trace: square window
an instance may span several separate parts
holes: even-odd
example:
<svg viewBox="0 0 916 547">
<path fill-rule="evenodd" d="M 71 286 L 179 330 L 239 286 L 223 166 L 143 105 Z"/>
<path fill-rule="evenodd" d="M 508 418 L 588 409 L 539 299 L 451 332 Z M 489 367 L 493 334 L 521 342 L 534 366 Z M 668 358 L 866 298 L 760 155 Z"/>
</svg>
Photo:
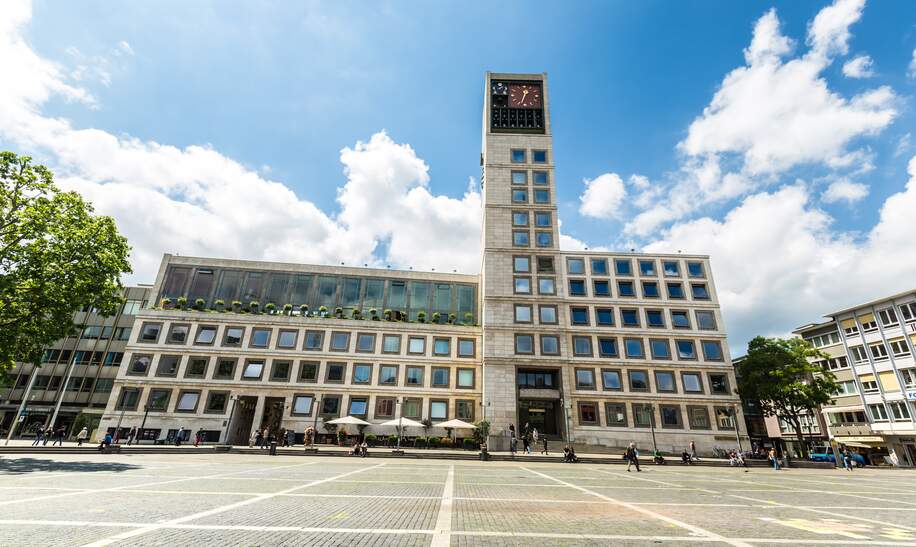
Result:
<svg viewBox="0 0 916 547">
<path fill-rule="evenodd" d="M 531 294 L 531 279 L 528 277 L 514 277 L 514 292 L 517 294 Z"/>
<path fill-rule="evenodd" d="M 423 386 L 424 367 L 415 366 L 407 366 L 406 368 L 405 385 L 410 386 Z"/>
<path fill-rule="evenodd" d="M 170 398 L 172 391 L 168 389 L 151 389 L 148 397 L 146 407 L 147 405 L 149 411 L 157 412 L 163 412 L 167 410 L 168 402 Z"/>
<path fill-rule="evenodd" d="M 596 308 L 595 312 L 596 318 L 596 324 L 600 326 L 614 326 L 614 316 L 612 308 Z"/>
<path fill-rule="evenodd" d="M 475 384 L 475 373 L 474 369 L 464 368 L 459 368 L 457 371 L 457 388 L 473 388 Z"/>
<path fill-rule="evenodd" d="M 650 348 L 653 359 L 662 360 L 670 360 L 671 358 L 670 347 L 667 339 L 650 339 Z"/>
<path fill-rule="evenodd" d="M 148 374 L 152 359 L 152 355 L 132 355 L 131 362 L 128 372 L 129 375 L 137 375 L 144 376 Z"/>
<path fill-rule="evenodd" d="M 710 297 L 705 283 L 691 283 L 691 290 L 693 299 L 698 300 L 709 300 Z"/>
<path fill-rule="evenodd" d="M 546 150 L 532 150 L 532 163 L 547 163 L 547 154 Z"/>
<path fill-rule="evenodd" d="M 178 401 L 175 408 L 175 412 L 195 412 L 199 401 L 200 395 L 200 391 L 182 391 L 179 395 Z"/>
<path fill-rule="evenodd" d="M 539 294 L 550 295 L 556 294 L 555 282 L 554 278 L 540 277 L 538 279 L 538 290 Z"/>
<path fill-rule="evenodd" d="M 317 382 L 318 374 L 319 364 L 315 362 L 309 362 L 303 361 L 300 365 L 299 382 L 312 383 Z"/>
<path fill-rule="evenodd" d="M 598 337 L 599 356 L 604 357 L 617 357 L 618 355 L 617 338 Z"/>
<path fill-rule="evenodd" d="M 121 410 L 136 410 L 138 406 L 141 390 L 136 388 L 122 388 L 118 402 L 116 405 L 116 409 Z"/>
<path fill-rule="evenodd" d="M 586 296 L 586 291 L 585 280 L 579 279 L 569 279 L 569 296 Z"/>
<path fill-rule="evenodd" d="M 380 365 L 379 374 L 379 385 L 397 385 L 398 365 Z"/>
<path fill-rule="evenodd" d="M 585 273 L 585 269 L 584 260 L 580 258 L 567 258 L 567 269 L 569 274 L 582 275 Z"/>
<path fill-rule="evenodd" d="M 552 232 L 538 231 L 536 233 L 536 247 L 543 248 L 552 247 L 553 245 Z"/>
<path fill-rule="evenodd" d="M 699 373 L 685 372 L 682 375 L 682 381 L 685 394 L 686 393 L 703 393 L 701 378 Z"/>
<path fill-rule="evenodd" d="M 328 363 L 326 374 L 326 382 L 331 383 L 343 383 L 345 378 L 346 364 L 342 363 Z"/>
<path fill-rule="evenodd" d="M 241 346 L 242 339 L 244 335 L 245 327 L 226 327 L 222 346 L 235 347 Z"/>
<path fill-rule="evenodd" d="M 557 310 L 556 306 L 550 305 L 540 305 L 539 308 L 539 322 L 542 324 L 557 324 Z"/>
<path fill-rule="evenodd" d="M 672 324 L 674 328 L 681 328 L 690 329 L 690 323 L 688 313 L 687 311 L 672 310 L 671 313 Z"/>
<path fill-rule="evenodd" d="M 576 369 L 575 373 L 576 377 L 576 385 L 577 389 L 581 389 L 592 390 L 596 387 L 595 383 L 594 370 L 590 369 Z"/>
<path fill-rule="evenodd" d="M 618 293 L 620 297 L 635 297 L 636 295 L 633 281 L 617 281 L 618 289 Z"/>
<path fill-rule="evenodd" d="M 204 412 L 209 413 L 221 414 L 225 412 L 228 405 L 229 397 L 229 392 L 223 391 L 209 391 Z"/>
<path fill-rule="evenodd" d="M 668 299 L 684 299 L 685 297 L 684 289 L 682 284 L 678 282 L 670 282 L 666 283 L 668 295 Z"/>
<path fill-rule="evenodd" d="M 644 297 L 649 298 L 660 298 L 660 293 L 659 288 L 657 282 L 645 282 L 645 280 L 642 284 L 643 292 Z"/>
<path fill-rule="evenodd" d="M 430 419 L 436 421 L 443 421 L 448 419 L 448 401 L 440 401 L 434 400 L 430 402 Z"/>
<path fill-rule="evenodd" d="M 605 403 L 606 411 L 607 425 L 611 427 L 627 427 L 626 406 L 622 403 Z"/>
<path fill-rule="evenodd" d="M 246 364 L 242 376 L 242 380 L 260 380 L 262 376 L 265 364 L 264 360 L 249 360 Z"/>
<path fill-rule="evenodd" d="M 511 195 L 513 203 L 527 203 L 528 198 L 527 197 L 527 191 L 523 189 L 512 189 Z"/>
<path fill-rule="evenodd" d="M 217 366 L 214 372 L 214 379 L 227 379 L 229 380 L 234 379 L 235 369 L 237 363 L 237 359 L 220 358 L 217 362 Z"/>
<path fill-rule="evenodd" d="M 666 277 L 680 277 L 679 266 L 678 262 L 674 261 L 663 261 L 663 272 Z"/>
<path fill-rule="evenodd" d="M 160 357 L 156 372 L 156 376 L 161 377 L 173 377 L 177 376 L 178 369 L 181 357 L 177 355 L 162 355 Z"/>
<path fill-rule="evenodd" d="M 348 414 L 352 416 L 359 416 L 363 417 L 367 416 L 368 412 L 368 398 L 364 397 L 350 397 L 350 403 L 349 410 Z"/>
<path fill-rule="evenodd" d="M 272 381 L 289 381 L 292 365 L 291 361 L 282 360 L 284 361 L 273 360 L 270 379 Z"/>
<path fill-rule="evenodd" d="M 474 401 L 468 400 L 456 400 L 456 417 L 461 420 L 469 422 L 473 422 L 474 418 Z"/>
<path fill-rule="evenodd" d="M 167 337 L 167 343 L 174 344 L 184 344 L 187 340 L 190 329 L 190 325 L 186 324 L 172 324 L 170 327 L 169 333 Z"/>
<path fill-rule="evenodd" d="M 662 310 L 646 310 L 646 318 L 648 327 L 664 328 L 665 326 L 664 318 Z"/>
<path fill-rule="evenodd" d="M 654 260 L 640 260 L 639 263 L 640 276 L 656 276 L 657 274 L 655 262 Z"/>
<path fill-rule="evenodd" d="M 511 183 L 515 185 L 523 185 L 527 184 L 527 171 L 511 171 Z"/>
<path fill-rule="evenodd" d="M 332 332 L 329 351 L 342 351 L 344 352 L 349 351 L 350 333 L 348 332 Z"/>
<path fill-rule="evenodd" d="M 546 204 L 550 202 L 549 194 L 549 190 L 543 189 L 534 189 L 534 202 L 538 204 Z"/>
<path fill-rule="evenodd" d="M 637 427 L 649 427 L 653 426 L 655 422 L 653 405 L 641 403 L 632 403 L 633 412 L 634 426 Z"/>
<path fill-rule="evenodd" d="M 321 351 L 323 347 L 323 331 L 307 331 L 306 334 L 304 344 L 304 349 L 310 351 Z"/>
<path fill-rule="evenodd" d="M 524 256 L 513 256 L 513 271 L 517 273 L 528 273 L 531 271 L 530 266 L 530 257 Z"/>
<path fill-rule="evenodd" d="M 384 334 L 383 337 L 383 353 L 390 354 L 400 354 L 400 349 L 401 335 Z"/>
<path fill-rule="evenodd" d="M 201 378 L 205 377 L 209 361 L 209 358 L 205 357 L 190 357 L 186 368 L 185 377 L 188 378 Z"/>
<path fill-rule="evenodd" d="M 574 355 L 579 356 L 593 356 L 592 347 L 592 340 L 590 336 L 572 336 L 573 343 Z"/>
<path fill-rule="evenodd" d="M 639 391 L 644 392 L 649 391 L 649 385 L 648 374 L 646 371 L 638 370 L 628 370 L 628 373 L 630 385 L 630 391 Z"/>
<path fill-rule="evenodd" d="M 545 256 L 537 256 L 537 267 L 539 273 L 555 273 L 554 266 L 554 262 L 553 257 Z"/>
<path fill-rule="evenodd" d="M 536 185 L 547 185 L 549 182 L 548 173 L 545 171 L 533 171 L 533 183 Z"/>
<path fill-rule="evenodd" d="M 411 336 L 408 340 L 408 354 L 424 355 L 426 353 L 425 348 L 426 337 L 419 337 Z"/>
<path fill-rule="evenodd" d="M 436 356 L 450 356 L 451 353 L 450 348 L 450 338 L 434 338 L 433 354 Z"/>
<path fill-rule="evenodd" d="M 688 276 L 694 278 L 704 278 L 705 274 L 704 267 L 702 262 L 687 262 Z"/>
<path fill-rule="evenodd" d="M 595 297 L 610 297 L 611 295 L 609 286 L 609 282 L 606 280 L 593 280 L 593 293 Z"/>
<path fill-rule="evenodd" d="M 703 330 L 716 330 L 715 312 L 698 310 L 694 313 L 696 314 L 697 328 Z"/>
<path fill-rule="evenodd" d="M 662 426 L 664 428 L 675 428 L 679 429 L 683 427 L 680 408 L 679 406 L 661 405 L 660 410 Z"/>
<path fill-rule="evenodd" d="M 552 224 L 552 217 L 551 213 L 547 212 L 535 212 L 535 227 L 550 227 Z"/>
<path fill-rule="evenodd" d="M 559 337 L 552 335 L 540 335 L 541 349 L 541 355 L 559 355 Z"/>
<path fill-rule="evenodd" d="M 597 275 L 601 276 L 608 275 L 608 269 L 607 260 L 603 258 L 593 258 L 590 260 L 591 266 L 591 271 L 592 275 Z"/>
<path fill-rule="evenodd" d="M 676 392 L 676 386 L 673 372 L 663 371 L 655 371 L 656 389 L 659 392 Z"/>
<path fill-rule="evenodd" d="M 363 353 L 375 353 L 375 347 L 376 335 L 372 333 L 357 333 L 357 346 L 356 351 Z"/>
<path fill-rule="evenodd" d="M 197 345 L 212 345 L 215 340 L 217 330 L 217 326 L 206 326 L 202 325 L 198 327 L 194 343 Z"/>
<path fill-rule="evenodd" d="M 511 163 L 526 163 L 526 151 L 523 149 L 510 149 L 510 157 Z"/>
<path fill-rule="evenodd" d="M 421 417 L 422 399 L 416 398 L 408 398 L 404 400 L 402 414 L 405 417 L 417 419 Z"/>
<path fill-rule="evenodd" d="M 691 340 L 676 340 L 676 345 L 679 359 L 686 360 L 696 360 L 697 358 L 696 350 L 694 342 Z"/>
<path fill-rule="evenodd" d="M 597 404 L 590 402 L 578 402 L 579 420 L 581 425 L 598 425 L 598 417 Z"/>
<path fill-rule="evenodd" d="M 268 347 L 269 339 L 270 341 L 271 330 L 267 329 L 253 328 L 251 338 L 249 343 L 249 347 L 258 348 L 264 348 Z"/>
<path fill-rule="evenodd" d="M 723 361 L 723 354 L 720 342 L 705 340 L 701 342 L 705 360 L 710 361 Z"/>
<path fill-rule="evenodd" d="M 476 356 L 475 340 L 471 339 L 458 339 L 458 357 L 465 357 L 472 358 Z"/>
<path fill-rule="evenodd" d="M 352 380 L 352 384 L 369 384 L 371 380 L 372 365 L 365 363 L 357 363 L 353 365 Z"/>
<path fill-rule="evenodd" d="M 294 395 L 292 414 L 299 416 L 307 416 L 311 415 L 314 398 L 310 395 Z"/>
<path fill-rule="evenodd" d="M 377 397 L 376 401 L 375 418 L 390 418 L 395 416 L 396 401 L 394 398 L 386 397 Z"/>
<path fill-rule="evenodd" d="M 432 387 L 444 387 L 446 388 L 450 386 L 450 369 L 446 367 L 432 367 L 431 374 L 431 383 Z"/>
<path fill-rule="evenodd" d="M 515 323 L 528 323 L 532 322 L 532 305 L 525 305 L 517 304 L 514 306 L 515 314 Z"/>
<path fill-rule="evenodd" d="M 529 218 L 527 212 L 514 211 L 512 214 L 512 222 L 513 226 L 528 226 Z"/>
<path fill-rule="evenodd" d="M 281 330 L 278 337 L 277 346 L 280 349 L 295 349 L 297 345 L 298 331 L 294 330 Z"/>
<path fill-rule="evenodd" d="M 513 233 L 513 245 L 526 247 L 530 245 L 529 236 L 529 232 L 516 230 L 511 233 Z"/>
<path fill-rule="evenodd" d="M 639 315 L 638 310 L 634 309 L 620 309 L 621 316 L 622 326 L 627 327 L 640 327 Z"/>
<path fill-rule="evenodd" d="M 606 390 L 617 391 L 622 390 L 622 380 L 620 370 L 602 369 L 602 381 L 603 389 Z"/>
<path fill-rule="evenodd" d="M 633 276 L 632 268 L 632 264 L 630 259 L 618 259 L 620 258 L 614 260 L 615 266 L 615 271 L 618 276 Z"/>
<path fill-rule="evenodd" d="M 141 328 L 138 338 L 138 342 L 149 343 L 157 343 L 159 335 L 161 331 L 162 325 L 161 323 L 144 323 Z"/>
<path fill-rule="evenodd" d="M 645 357 L 642 339 L 636 338 L 625 338 L 624 341 L 625 345 L 626 357 L 631 358 L 638 358 L 640 359 Z"/>
<path fill-rule="evenodd" d="M 711 429 L 707 407 L 703 406 L 688 406 L 687 409 L 690 427 L 692 429 Z"/>
<path fill-rule="evenodd" d="M 589 325 L 589 318 L 588 307 L 571 307 L 570 310 L 571 317 L 571 321 L 573 325 Z"/>
<path fill-rule="evenodd" d="M 515 353 L 520 354 L 534 354 L 533 343 L 533 336 L 529 334 L 515 334 Z"/>
<path fill-rule="evenodd" d="M 340 409 L 340 396 L 326 395 L 321 399 L 321 413 L 323 416 L 336 417 L 339 415 Z"/>
</svg>

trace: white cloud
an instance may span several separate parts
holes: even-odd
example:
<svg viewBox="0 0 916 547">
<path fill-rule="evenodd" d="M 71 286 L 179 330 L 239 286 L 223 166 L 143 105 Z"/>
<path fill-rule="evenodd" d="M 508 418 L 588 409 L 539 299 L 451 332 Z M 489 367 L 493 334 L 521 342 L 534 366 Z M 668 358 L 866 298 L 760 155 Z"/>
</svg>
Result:
<svg viewBox="0 0 916 547">
<path fill-rule="evenodd" d="M 623 180 L 615 173 L 606 173 L 590 180 L 584 180 L 585 190 L 580 197 L 580 203 L 579 212 L 586 216 L 605 219 L 618 218 L 621 214 L 621 207 L 623 200 L 626 196 L 626 190 Z"/>
<path fill-rule="evenodd" d="M 748 65 L 777 61 L 781 57 L 791 52 L 794 46 L 793 41 L 780 33 L 780 23 L 775 8 L 772 8 L 756 22 L 750 46 L 744 50 L 745 59 Z"/>
<path fill-rule="evenodd" d="M 911 147 L 911 133 L 907 132 L 899 139 L 894 151 L 894 157 L 899 157 L 903 155 L 908 152 Z"/>
<path fill-rule="evenodd" d="M 860 55 L 844 63 L 842 70 L 843 74 L 848 77 L 857 79 L 862 78 L 868 78 L 874 76 L 873 61 L 868 55 Z"/>
<path fill-rule="evenodd" d="M 846 54 L 848 50 L 848 42 L 851 36 L 848 28 L 860 19 L 865 5 L 865 0 L 836 0 L 833 4 L 820 10 L 813 21 L 809 24 L 807 42 L 811 47 L 812 54 L 824 57 L 837 54 Z"/>
<path fill-rule="evenodd" d="M 862 199 L 868 195 L 869 189 L 867 185 L 850 181 L 846 179 L 841 179 L 831 183 L 826 190 L 822 193 L 821 198 L 825 203 L 835 203 L 841 201 L 845 201 L 849 203 L 853 203 Z"/>
<path fill-rule="evenodd" d="M 911 78 L 916 78 L 916 48 L 913 49 L 911 60 L 908 66 L 908 76 Z"/>
<path fill-rule="evenodd" d="M 117 49 L 113 52 L 118 55 L 122 54 L 131 56 L 136 55 L 131 45 L 126 41 L 123 40 L 118 42 Z"/>
<path fill-rule="evenodd" d="M 335 216 L 322 211 L 280 182 L 273 181 L 206 146 L 177 147 L 88 128 L 75 128 L 68 120 L 44 115 L 40 109 L 53 94 L 93 104 L 92 95 L 68 81 L 66 70 L 38 56 L 24 41 L 21 31 L 30 19 L 30 5 L 18 0 L 0 16 L 0 73 L 18 75 L 11 84 L 0 86 L 0 138 L 52 166 L 62 187 L 78 190 L 95 205 L 98 212 L 113 216 L 133 247 L 134 281 L 152 281 L 164 252 L 197 255 L 305 262 L 412 266 L 417 269 L 457 270 L 472 273 L 479 269 L 480 194 L 472 183 L 459 199 L 430 193 L 428 167 L 410 146 L 397 143 L 382 131 L 340 152 L 346 180 L 338 192 L 339 211 Z"/>
</svg>

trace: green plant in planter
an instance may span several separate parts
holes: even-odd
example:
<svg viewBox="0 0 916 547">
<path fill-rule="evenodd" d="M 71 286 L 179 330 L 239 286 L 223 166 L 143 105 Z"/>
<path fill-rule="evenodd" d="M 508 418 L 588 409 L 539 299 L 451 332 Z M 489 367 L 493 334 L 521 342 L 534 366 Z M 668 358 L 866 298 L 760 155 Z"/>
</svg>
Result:
<svg viewBox="0 0 916 547">
<path fill-rule="evenodd" d="M 426 317 L 426 312 L 422 310 L 420 310 L 417 314 L 417 318 L 419 322 L 424 323 L 425 323 Z"/>
<path fill-rule="evenodd" d="M 214 309 L 215 309 L 219 311 L 225 311 L 225 301 L 221 299 L 217 299 L 214 303 Z"/>
<path fill-rule="evenodd" d="M 441 318 L 441 313 L 437 312 L 435 312 L 432 314 L 432 318 L 433 322 L 438 324 L 440 322 Z"/>
<path fill-rule="evenodd" d="M 485 420 L 481 420 L 476 423 L 477 428 L 473 432 L 475 441 L 478 443 L 485 443 L 489 434 L 491 425 L 489 421 Z"/>
<path fill-rule="evenodd" d="M 393 311 L 390 309 L 385 309 L 383 312 L 384 319 L 387 321 L 391 321 L 393 316 Z"/>
<path fill-rule="evenodd" d="M 451 324 L 455 324 L 457 317 L 455 313 L 450 313 L 448 316 L 448 323 Z"/>
<path fill-rule="evenodd" d="M 370 446 L 374 446 L 374 445 L 377 440 L 377 436 L 373 434 L 367 434 L 364 439 L 366 443 L 370 445 Z"/>
<path fill-rule="evenodd" d="M 204 310 L 206 305 L 206 301 L 202 298 L 198 298 L 194 300 L 194 305 L 197 310 L 202 311 Z"/>
<path fill-rule="evenodd" d="M 343 314 L 343 309 L 340 307 L 336 307 L 334 311 L 334 316 L 339 319 L 342 318 Z"/>
<path fill-rule="evenodd" d="M 269 314 L 274 314 L 274 313 L 276 309 L 276 304 L 272 302 L 268 302 L 265 306 L 265 311 Z"/>
<path fill-rule="evenodd" d="M 465 324 L 473 324 L 474 317 L 473 313 L 469 312 L 464 313 L 464 318 Z"/>
<path fill-rule="evenodd" d="M 462 442 L 463 445 L 465 449 L 469 449 L 472 450 L 477 448 L 478 444 L 473 438 L 464 438 Z"/>
<path fill-rule="evenodd" d="M 339 445 L 343 446 L 343 444 L 346 438 L 347 434 L 346 429 L 342 428 L 338 430 L 337 435 Z"/>
<path fill-rule="evenodd" d="M 232 307 L 235 312 L 239 312 L 240 311 L 242 306 L 242 302 L 237 300 L 236 300 L 232 302 Z"/>
<path fill-rule="evenodd" d="M 369 312 L 371 320 L 379 320 L 378 316 L 378 312 L 376 308 L 370 308 Z"/>
<path fill-rule="evenodd" d="M 352 319 L 353 319 L 357 320 L 361 318 L 361 311 L 358 309 L 353 309 L 351 315 Z"/>
<path fill-rule="evenodd" d="M 303 317 L 307 317 L 309 312 L 309 307 L 307 304 L 303 304 L 299 306 L 300 315 Z"/>
<path fill-rule="evenodd" d="M 396 435 L 389 435 L 387 439 L 388 442 L 390 446 L 396 446 L 398 440 L 398 436 Z"/>
<path fill-rule="evenodd" d="M 327 315 L 328 308 L 327 307 L 322 305 L 322 306 L 319 307 L 319 313 L 322 317 L 326 317 Z"/>
<path fill-rule="evenodd" d="M 182 309 L 186 308 L 188 300 L 186 296 L 182 296 L 177 299 L 177 307 L 178 309 Z"/>
<path fill-rule="evenodd" d="M 170 308 L 172 304 L 172 302 L 171 298 L 162 298 L 160 302 L 160 306 L 161 308 L 166 309 Z"/>
<path fill-rule="evenodd" d="M 249 310 L 253 313 L 258 313 L 259 311 L 260 303 L 257 301 L 253 301 L 249 302 Z"/>
<path fill-rule="evenodd" d="M 428 439 L 427 445 L 431 448 L 435 448 L 439 446 L 441 444 L 441 440 L 439 437 L 430 436 Z"/>
<path fill-rule="evenodd" d="M 293 308 L 292 304 L 286 303 L 288 304 L 284 304 L 283 309 L 284 314 L 287 316 L 291 316 Z"/>
</svg>

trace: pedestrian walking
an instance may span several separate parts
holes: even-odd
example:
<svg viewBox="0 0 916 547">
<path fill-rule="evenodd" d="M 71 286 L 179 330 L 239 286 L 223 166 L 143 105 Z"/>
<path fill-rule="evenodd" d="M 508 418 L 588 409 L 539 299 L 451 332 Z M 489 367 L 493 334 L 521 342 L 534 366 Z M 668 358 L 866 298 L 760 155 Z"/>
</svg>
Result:
<svg viewBox="0 0 916 547">
<path fill-rule="evenodd" d="M 202 439 L 202 434 L 201 430 L 198 430 L 195 434 L 194 448 L 198 447 Z"/>
<path fill-rule="evenodd" d="M 83 427 L 77 435 L 77 440 L 78 446 L 82 446 L 82 444 L 88 437 L 89 433 L 87 427 Z"/>
<path fill-rule="evenodd" d="M 531 435 L 532 440 L 532 444 L 537 445 L 539 440 L 539 433 L 537 429 L 533 427 Z"/>
<path fill-rule="evenodd" d="M 45 429 L 43 437 L 42 446 L 46 446 L 48 442 L 52 437 L 54 432 L 50 425 Z"/>
<path fill-rule="evenodd" d="M 776 470 L 780 470 L 780 467 L 777 454 L 775 447 L 770 449 L 768 456 L 775 471 Z"/>
<path fill-rule="evenodd" d="M 699 461 L 698 455 L 697 454 L 695 442 L 691 440 L 689 444 L 689 448 L 691 459 L 694 461 Z"/>
<path fill-rule="evenodd" d="M 852 471 L 853 465 L 853 460 L 852 456 L 847 448 L 844 448 L 842 452 L 842 456 L 844 467 L 847 471 Z"/>
<path fill-rule="evenodd" d="M 65 427 L 62 426 L 57 429 L 54 434 L 54 440 L 52 443 L 52 447 L 56 445 L 62 446 L 66 431 Z"/>
<path fill-rule="evenodd" d="M 546 455 L 550 455 L 548 453 L 548 440 L 546 436 L 545 435 L 542 439 L 542 454 Z"/>
<path fill-rule="evenodd" d="M 137 433 L 137 429 L 136 427 L 132 427 L 128 434 L 128 437 L 127 446 L 131 446 L 135 439 L 136 439 Z"/>
<path fill-rule="evenodd" d="M 522 438 L 523 444 L 523 450 L 527 455 L 531 455 L 530 441 L 529 437 L 526 433 Z"/>
<path fill-rule="evenodd" d="M 180 446 L 183 439 L 184 429 L 182 425 L 176 433 L 174 441 L 174 443 L 176 447 Z"/>
<path fill-rule="evenodd" d="M 259 429 L 255 434 L 255 444 L 259 449 L 263 447 L 264 439 L 263 434 Z"/>
<path fill-rule="evenodd" d="M 45 432 L 43 426 L 36 431 L 36 437 L 32 444 L 32 446 L 36 446 L 40 444 L 44 439 Z"/>
<path fill-rule="evenodd" d="M 628 462 L 627 467 L 627 472 L 631 471 L 630 470 L 631 466 L 635 465 L 637 472 L 641 471 L 638 459 L 638 451 L 635 444 L 631 442 L 628 447 L 625 453 L 625 458 Z"/>
<path fill-rule="evenodd" d="M 288 429 L 286 433 L 286 446 L 289 447 L 293 447 L 295 444 L 295 431 L 292 429 Z"/>
<path fill-rule="evenodd" d="M 510 440 L 509 438 L 510 446 L 510 452 L 513 457 L 515 456 L 517 449 L 517 441 L 516 432 L 514 424 L 510 424 L 509 428 L 509 432 Z"/>
</svg>

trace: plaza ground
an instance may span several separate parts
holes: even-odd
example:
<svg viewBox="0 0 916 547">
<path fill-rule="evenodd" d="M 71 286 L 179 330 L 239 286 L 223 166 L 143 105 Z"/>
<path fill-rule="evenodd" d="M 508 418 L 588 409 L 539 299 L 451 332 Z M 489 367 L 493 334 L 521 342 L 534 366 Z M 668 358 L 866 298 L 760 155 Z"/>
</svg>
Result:
<svg viewBox="0 0 916 547">
<path fill-rule="evenodd" d="M 3 455 L 0 459 L 0 545 L 484 545 L 769 545 L 916 545 L 916 472 L 904 470 L 782 470 L 703 467 L 647 466 L 638 474 L 618 465 L 559 464 L 386 459 L 374 456 L 367 459 L 235 454 L 44 454 Z"/>
</svg>

